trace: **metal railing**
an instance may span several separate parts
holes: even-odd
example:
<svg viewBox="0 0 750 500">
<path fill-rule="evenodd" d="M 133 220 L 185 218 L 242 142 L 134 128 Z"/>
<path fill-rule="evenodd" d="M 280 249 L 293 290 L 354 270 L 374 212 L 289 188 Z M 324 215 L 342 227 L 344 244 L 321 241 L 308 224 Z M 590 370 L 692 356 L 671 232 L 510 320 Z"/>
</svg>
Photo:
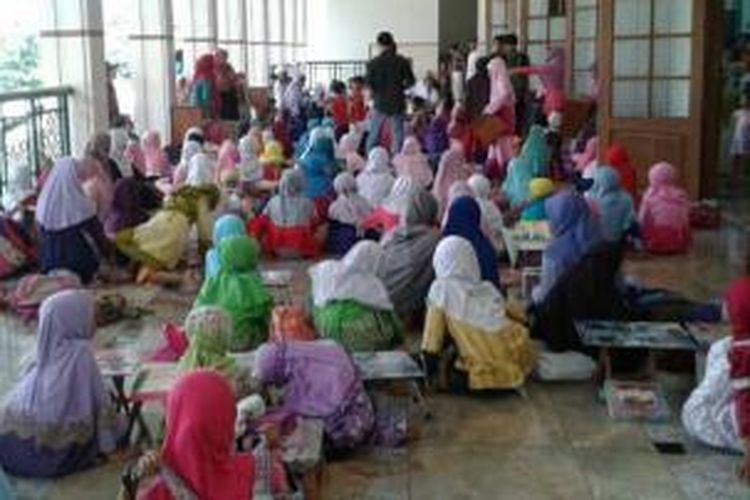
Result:
<svg viewBox="0 0 750 500">
<path fill-rule="evenodd" d="M 0 93 L 0 195 L 5 196 L 9 190 L 23 190 L 31 187 L 34 179 L 44 164 L 62 156 L 70 154 L 70 139 L 68 99 L 73 93 L 72 87 L 55 87 L 36 90 Z"/>
<path fill-rule="evenodd" d="M 356 76 L 365 76 L 367 61 L 361 60 L 348 60 L 346 61 L 307 61 L 299 64 L 300 70 L 306 75 L 306 81 L 309 86 L 313 86 L 321 84 L 327 87 L 332 80 L 339 80 L 345 82 L 350 78 Z"/>
</svg>

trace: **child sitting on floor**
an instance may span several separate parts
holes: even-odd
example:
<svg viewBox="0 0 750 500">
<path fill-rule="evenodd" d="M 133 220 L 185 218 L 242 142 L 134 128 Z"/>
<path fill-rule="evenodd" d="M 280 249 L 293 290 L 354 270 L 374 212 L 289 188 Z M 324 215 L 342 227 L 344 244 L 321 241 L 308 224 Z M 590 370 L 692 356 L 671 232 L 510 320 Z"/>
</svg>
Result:
<svg viewBox="0 0 750 500">
<path fill-rule="evenodd" d="M 530 181 L 529 186 L 529 192 L 530 200 L 521 214 L 521 220 L 526 221 L 538 221 L 547 219 L 545 205 L 547 198 L 553 194 L 555 190 L 555 185 L 549 178 L 535 178 Z"/>
<path fill-rule="evenodd" d="M 329 226 L 328 231 L 327 250 L 337 255 L 343 255 L 351 248 L 362 235 L 362 223 L 373 209 L 367 200 L 358 194 L 356 181 L 352 174 L 345 172 L 338 175 L 334 181 L 334 188 L 337 194 L 337 198 L 330 206 L 328 212 Z"/>
<path fill-rule="evenodd" d="M 645 193 L 641 202 L 638 218 L 645 247 L 647 251 L 660 254 L 686 253 L 691 242 L 691 235 L 689 215 L 690 205 L 689 199 L 685 190 L 677 186 L 676 172 L 674 166 L 664 162 L 654 165 L 649 172 L 649 187 Z"/>
<path fill-rule="evenodd" d="M 272 139 L 270 140 L 264 141 L 264 149 L 263 153 L 260 157 L 260 162 L 263 169 L 263 179 L 272 182 L 278 182 L 281 176 L 281 173 L 286 166 L 286 161 L 284 155 L 282 144 Z"/>
</svg>

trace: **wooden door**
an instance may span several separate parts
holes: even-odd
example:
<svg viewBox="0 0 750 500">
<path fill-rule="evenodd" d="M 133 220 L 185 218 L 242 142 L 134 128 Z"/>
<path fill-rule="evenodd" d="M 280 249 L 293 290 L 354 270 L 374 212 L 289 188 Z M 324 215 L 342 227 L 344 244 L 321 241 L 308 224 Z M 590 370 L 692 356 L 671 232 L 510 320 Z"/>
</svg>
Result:
<svg viewBox="0 0 750 500">
<path fill-rule="evenodd" d="M 709 21 L 712 8 L 722 3 L 714 0 L 602 0 L 598 35 L 601 90 L 600 94 L 599 129 L 601 152 L 611 143 L 619 143 L 628 149 L 638 170 L 639 188 L 647 186 L 647 173 L 650 166 L 659 161 L 668 161 L 677 167 L 683 184 L 694 198 L 700 195 L 703 163 L 707 159 L 709 128 L 706 118 L 710 101 L 704 100 L 711 76 L 705 72 Z"/>
</svg>

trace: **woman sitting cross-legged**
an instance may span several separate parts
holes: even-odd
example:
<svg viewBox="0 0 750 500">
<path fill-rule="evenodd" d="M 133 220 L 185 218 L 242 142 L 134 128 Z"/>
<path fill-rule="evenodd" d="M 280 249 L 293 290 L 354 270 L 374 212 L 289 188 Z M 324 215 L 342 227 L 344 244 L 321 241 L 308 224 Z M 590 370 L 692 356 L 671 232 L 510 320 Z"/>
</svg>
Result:
<svg viewBox="0 0 750 500">
<path fill-rule="evenodd" d="M 95 329 L 95 306 L 93 298 L 87 291 L 70 290 L 55 294 L 44 301 L 40 310 L 36 355 L 30 368 L 10 392 L 0 412 L 0 467 L 14 475 L 30 477 L 57 477 L 96 465 L 99 455 L 114 451 L 118 440 L 124 435 L 125 425 L 118 419 L 90 346 Z"/>
<path fill-rule="evenodd" d="M 255 348 L 266 339 L 273 301 L 272 297 L 265 287 L 257 270 L 259 251 L 257 243 L 248 236 L 232 236 L 223 240 L 218 247 L 219 265 L 216 275 L 208 277 L 204 282 L 195 301 L 195 306 L 220 306 L 232 317 L 233 333 L 230 344 L 232 350 L 239 351 Z"/>
<path fill-rule="evenodd" d="M 336 255 L 344 255 L 363 235 L 362 223 L 373 209 L 367 200 L 358 193 L 357 184 L 353 175 L 348 172 L 344 172 L 337 175 L 334 181 L 334 188 L 337 194 L 337 198 L 330 206 L 328 210 L 329 224 L 327 238 L 327 250 Z"/>
<path fill-rule="evenodd" d="M 422 349 L 428 357 L 428 365 L 436 365 L 432 361 L 441 354 L 449 341 L 455 344 L 458 356 L 454 368 L 468 377 L 468 388 L 473 390 L 492 389 L 512 389 L 521 387 L 535 365 L 535 353 L 526 328 L 506 315 L 504 298 L 489 281 L 482 281 L 478 261 L 472 246 L 467 240 L 457 236 L 450 236 L 443 239 L 437 247 L 433 260 L 436 278 L 430 289 L 427 299 L 427 311 L 422 342 Z"/>
<path fill-rule="evenodd" d="M 333 339 L 350 351 L 370 351 L 390 349 L 401 341 L 402 335 L 401 326 L 394 312 L 394 308 L 384 285 L 376 275 L 379 263 L 382 258 L 382 249 L 377 243 L 370 241 L 363 241 L 356 244 L 341 261 L 330 260 L 315 265 L 309 271 L 312 281 L 313 313 L 316 329 L 321 337 Z"/>
</svg>

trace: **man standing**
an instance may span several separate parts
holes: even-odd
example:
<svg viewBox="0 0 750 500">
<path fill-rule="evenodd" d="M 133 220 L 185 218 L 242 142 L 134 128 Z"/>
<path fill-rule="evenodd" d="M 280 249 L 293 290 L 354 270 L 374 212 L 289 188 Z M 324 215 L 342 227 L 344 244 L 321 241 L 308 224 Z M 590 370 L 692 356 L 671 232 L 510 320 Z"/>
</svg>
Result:
<svg viewBox="0 0 750 500">
<path fill-rule="evenodd" d="M 476 40 L 472 40 L 470 44 L 470 51 L 467 57 L 466 70 L 466 77 L 467 83 L 477 72 L 477 64 L 483 54 L 481 48 Z"/>
<path fill-rule="evenodd" d="M 368 152 L 378 145 L 381 131 L 386 120 L 390 122 L 392 133 L 391 149 L 394 154 L 400 151 L 404 138 L 404 124 L 406 105 L 405 91 L 415 85 L 415 78 L 412 71 L 410 62 L 398 54 L 396 44 L 391 32 L 381 32 L 377 37 L 377 43 L 380 53 L 368 63 L 366 80 L 371 92 L 373 100 L 373 111 L 369 123 L 367 145 Z"/>
<path fill-rule="evenodd" d="M 499 35 L 494 38 L 493 49 L 494 56 L 502 56 L 509 71 L 515 68 L 529 66 L 530 64 L 528 55 L 518 50 L 518 37 L 515 34 Z M 516 125 L 516 131 L 520 136 L 524 137 L 528 126 L 528 107 L 529 81 L 528 76 L 520 74 L 511 74 L 511 81 L 513 88 L 516 101 L 515 107 Z"/>
</svg>

